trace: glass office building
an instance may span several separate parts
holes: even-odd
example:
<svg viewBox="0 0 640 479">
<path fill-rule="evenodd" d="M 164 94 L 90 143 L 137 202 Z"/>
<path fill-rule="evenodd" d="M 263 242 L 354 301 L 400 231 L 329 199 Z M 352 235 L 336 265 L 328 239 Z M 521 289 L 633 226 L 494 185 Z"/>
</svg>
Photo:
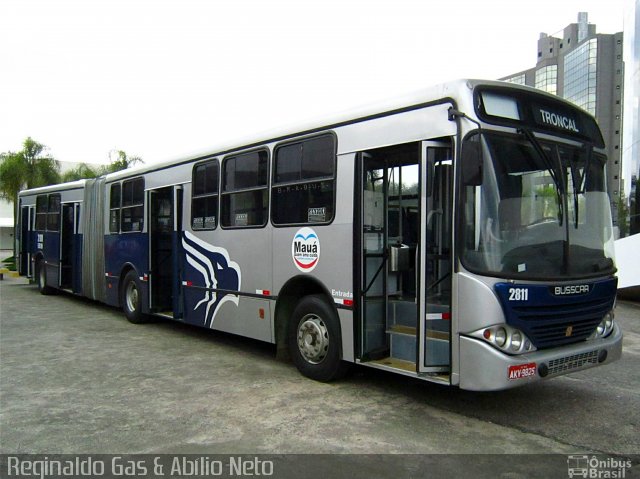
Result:
<svg viewBox="0 0 640 479">
<path fill-rule="evenodd" d="M 578 22 L 569 25 L 558 35 L 541 34 L 537 46 L 537 62 L 533 68 L 504 77 L 502 80 L 520 84 L 525 84 L 562 97 L 571 101 L 595 116 L 603 132 L 609 161 L 607 168 L 608 185 L 611 196 L 611 202 L 614 221 L 617 221 L 617 200 L 622 190 L 623 185 L 621 173 L 622 151 L 622 108 L 624 91 L 623 36 L 622 32 L 611 34 L 601 34 L 596 32 L 596 25 L 588 23 L 588 13 L 579 13 Z"/>
</svg>

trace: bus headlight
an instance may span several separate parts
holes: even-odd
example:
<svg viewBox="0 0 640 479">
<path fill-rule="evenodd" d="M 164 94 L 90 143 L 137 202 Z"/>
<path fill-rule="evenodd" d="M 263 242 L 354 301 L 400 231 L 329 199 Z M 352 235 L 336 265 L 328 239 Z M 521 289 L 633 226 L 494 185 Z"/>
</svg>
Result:
<svg viewBox="0 0 640 479">
<path fill-rule="evenodd" d="M 536 348 L 522 331 L 507 325 L 494 325 L 472 333 L 471 336 L 483 339 L 497 348 L 509 354 L 521 354 L 531 352 L 536 350 Z"/>
<path fill-rule="evenodd" d="M 614 311 L 612 310 L 605 314 L 603 318 L 596 328 L 592 335 L 588 339 L 594 339 L 607 337 L 613 331 L 614 325 Z"/>
<path fill-rule="evenodd" d="M 522 336 L 523 336 L 521 332 L 517 330 L 515 330 L 512 335 L 511 338 L 511 345 L 510 349 L 514 351 L 519 351 L 522 346 Z"/>
</svg>

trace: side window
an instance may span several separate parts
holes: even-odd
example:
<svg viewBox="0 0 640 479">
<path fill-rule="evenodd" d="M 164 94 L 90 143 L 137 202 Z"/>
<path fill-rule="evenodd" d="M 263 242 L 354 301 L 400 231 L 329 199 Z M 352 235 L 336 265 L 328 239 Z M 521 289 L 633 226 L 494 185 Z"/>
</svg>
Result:
<svg viewBox="0 0 640 479">
<path fill-rule="evenodd" d="M 268 214 L 268 151 L 262 150 L 225 158 L 223 163 L 222 180 L 222 191 L 221 222 L 222 226 L 231 228 L 240 227 L 262 226 L 266 225 Z"/>
<path fill-rule="evenodd" d="M 143 230 L 144 214 L 144 178 L 137 178 L 122 182 L 122 191 L 121 226 L 121 232 L 137 232 Z"/>
<path fill-rule="evenodd" d="M 110 192 L 110 202 L 109 231 L 112 233 L 119 233 L 120 229 L 120 218 L 121 196 L 121 187 L 120 183 L 115 183 L 111 185 Z"/>
<path fill-rule="evenodd" d="M 53 194 L 48 197 L 47 225 L 47 231 L 59 231 L 60 219 L 60 194 Z"/>
<path fill-rule="evenodd" d="M 38 231 L 42 231 L 46 230 L 47 222 L 48 199 L 47 195 L 39 195 L 36 199 L 36 212 L 35 229 Z"/>
<path fill-rule="evenodd" d="M 319 224 L 332 222 L 334 216 L 335 200 L 335 178 L 336 150 L 334 138 L 331 134 L 277 147 L 275 153 L 272 193 L 272 222 L 276 225 L 299 224 Z"/>
<path fill-rule="evenodd" d="M 217 227 L 218 202 L 219 166 L 218 159 L 195 165 L 193 169 L 192 188 L 192 230 L 211 230 Z"/>
</svg>

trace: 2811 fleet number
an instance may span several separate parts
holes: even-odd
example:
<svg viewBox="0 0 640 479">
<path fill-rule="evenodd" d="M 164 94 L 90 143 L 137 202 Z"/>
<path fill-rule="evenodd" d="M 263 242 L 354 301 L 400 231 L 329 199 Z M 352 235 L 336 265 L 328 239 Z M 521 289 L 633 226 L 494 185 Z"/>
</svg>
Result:
<svg viewBox="0 0 640 479">
<path fill-rule="evenodd" d="M 509 288 L 508 292 L 509 294 L 509 301 L 527 301 L 528 299 L 528 289 L 526 288 Z"/>
</svg>

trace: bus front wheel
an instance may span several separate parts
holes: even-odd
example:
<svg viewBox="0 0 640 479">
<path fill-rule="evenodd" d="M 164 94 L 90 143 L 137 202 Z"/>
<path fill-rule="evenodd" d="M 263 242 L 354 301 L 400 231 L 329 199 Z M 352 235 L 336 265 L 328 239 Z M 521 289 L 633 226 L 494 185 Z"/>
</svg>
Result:
<svg viewBox="0 0 640 479">
<path fill-rule="evenodd" d="M 340 359 L 341 341 L 340 324 L 335 310 L 326 301 L 322 295 L 311 295 L 301 299 L 294 311 L 288 326 L 288 346 L 293 362 L 302 374 L 312 379 L 324 382 L 329 382 L 342 376 L 346 373 L 348 365 Z"/>
<path fill-rule="evenodd" d="M 136 324 L 138 324 L 147 322 L 146 317 L 142 312 L 142 293 L 137 275 L 135 271 L 131 270 L 126 275 L 121 287 L 121 302 L 124 314 L 129 322 Z"/>
</svg>

